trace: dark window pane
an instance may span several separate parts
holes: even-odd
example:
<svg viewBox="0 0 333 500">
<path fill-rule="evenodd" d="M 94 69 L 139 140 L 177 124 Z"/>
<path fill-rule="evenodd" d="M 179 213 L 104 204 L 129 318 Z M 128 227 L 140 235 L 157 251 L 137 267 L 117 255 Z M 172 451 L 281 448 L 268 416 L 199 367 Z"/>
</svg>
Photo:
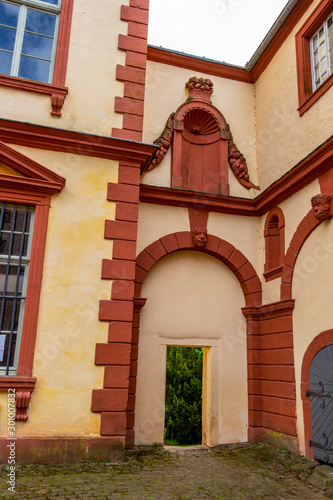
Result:
<svg viewBox="0 0 333 500">
<path fill-rule="evenodd" d="M 0 1 L 0 23 L 5 25 L 7 26 L 16 27 L 17 25 L 18 18 L 19 12 L 20 7 L 17 5 L 15 5 Z"/>
<path fill-rule="evenodd" d="M 53 39 L 38 35 L 27 33 L 25 33 L 23 43 L 22 50 L 22 54 L 39 57 L 40 58 L 51 60 L 53 41 Z"/>
<path fill-rule="evenodd" d="M 2 331 L 11 331 L 12 327 L 14 332 L 17 332 L 18 325 L 18 321 L 20 305 L 20 300 L 8 299 L 2 299 L 6 301 L 5 302 L 1 328 Z M 13 318 L 14 315 L 14 320 Z"/>
<path fill-rule="evenodd" d="M 10 75 L 11 70 L 12 58 L 13 54 L 10 52 L 4 52 L 0 50 L 0 72 L 1 74 Z"/>
<path fill-rule="evenodd" d="M 6 50 L 13 51 L 14 49 L 15 40 L 16 36 L 16 29 L 0 26 L 0 48 Z"/>
<path fill-rule="evenodd" d="M 53 37 L 55 28 L 56 16 L 51 14 L 41 12 L 29 9 L 28 8 L 25 30 L 30 31 L 36 33 L 47 35 Z"/>
<path fill-rule="evenodd" d="M 17 256 L 21 255 L 20 254 L 20 251 L 22 238 L 22 234 L 18 233 L 19 234 L 14 234 L 13 238 L 12 255 Z"/>
<path fill-rule="evenodd" d="M 50 63 L 51 62 L 39 60 L 29 57 L 22 56 L 21 58 L 18 77 L 20 77 L 38 81 L 45 82 L 47 83 L 49 81 Z"/>
<path fill-rule="evenodd" d="M 10 242 L 10 233 L 1 232 L 0 247 L 0 254 L 8 255 L 9 254 Z"/>
<path fill-rule="evenodd" d="M 6 366 L 7 364 L 7 359 L 9 351 L 9 344 L 10 336 L 8 333 L 6 336 L 5 334 L 5 339 L 3 357 L 2 362 L 1 359 L 1 343 L 0 346 L 0 366 Z M 12 335 L 12 340 L 11 353 L 9 367 L 13 366 L 16 344 L 16 335 Z"/>
<path fill-rule="evenodd" d="M 11 231 L 12 227 L 13 208 L 7 208 L 5 209 L 4 210 L 3 219 L 3 223 L 2 230 Z"/>
<path fill-rule="evenodd" d="M 19 232 L 25 231 L 24 230 L 25 228 L 23 227 L 24 223 L 24 214 L 25 214 L 24 210 L 17 209 L 15 225 L 14 231 Z"/>
</svg>

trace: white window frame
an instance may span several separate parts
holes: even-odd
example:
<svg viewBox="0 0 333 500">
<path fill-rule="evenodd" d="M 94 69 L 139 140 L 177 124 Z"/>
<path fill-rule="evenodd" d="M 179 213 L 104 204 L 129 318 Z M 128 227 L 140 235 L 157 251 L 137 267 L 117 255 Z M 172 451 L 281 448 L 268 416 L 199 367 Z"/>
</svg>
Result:
<svg viewBox="0 0 333 500">
<path fill-rule="evenodd" d="M 332 53 L 333 45 L 333 41 L 331 47 L 329 46 L 328 29 L 327 25 L 329 20 L 333 15 L 333 11 L 329 15 L 316 31 L 313 35 L 310 40 L 311 67 L 312 81 L 312 86 L 313 92 L 332 74 L 333 68 L 333 55 L 331 60 L 330 54 L 330 50 Z M 317 36 L 319 40 L 319 32 L 323 29 L 324 31 L 324 50 L 325 54 L 319 61 L 316 66 L 315 61 L 315 51 L 318 50 L 320 54 L 320 44 L 316 50 L 314 47 L 314 41 Z M 326 62 L 326 77 L 322 77 L 324 72 L 321 66 L 323 58 L 325 58 Z M 320 81 L 316 84 L 316 69 L 319 65 L 319 77 Z M 333 30 L 333 23 L 331 26 L 331 30 Z"/>
<path fill-rule="evenodd" d="M 16 36 L 11 67 L 10 76 L 17 77 L 21 58 L 21 53 L 25 30 L 26 19 L 28 8 L 31 9 L 56 15 L 56 19 L 50 67 L 48 82 L 52 84 L 58 34 L 61 8 L 61 0 L 59 0 L 59 5 L 54 5 L 38 0 L 1 0 L 1 3 L 7 3 L 17 5 L 20 7 L 18 22 L 16 30 L 17 31 Z M 39 59 L 43 60 L 45 59 L 41 58 Z"/>
</svg>

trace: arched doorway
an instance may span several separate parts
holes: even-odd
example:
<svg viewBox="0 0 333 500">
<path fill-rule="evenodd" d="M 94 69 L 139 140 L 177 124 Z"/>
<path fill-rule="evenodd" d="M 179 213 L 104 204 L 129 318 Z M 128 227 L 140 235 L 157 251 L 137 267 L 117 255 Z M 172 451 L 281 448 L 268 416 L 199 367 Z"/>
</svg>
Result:
<svg viewBox="0 0 333 500">
<path fill-rule="evenodd" d="M 149 272 L 143 284 L 142 295 L 148 299 L 141 312 L 135 416 L 135 428 L 136 444 L 143 445 L 162 444 L 164 435 L 164 416 L 166 351 L 168 345 L 177 345 L 185 347 L 205 347 L 203 387 L 203 443 L 211 446 L 228 442 L 247 441 L 248 407 L 247 382 L 246 322 L 241 309 L 244 305 L 244 296 L 237 278 L 226 266 L 216 259 L 200 252 L 178 251 L 159 260 Z"/>
<path fill-rule="evenodd" d="M 309 390 L 305 393 L 310 399 L 312 427 L 312 439 L 309 444 L 313 447 L 313 454 L 315 459 L 328 463 L 333 464 L 333 418 L 332 414 L 333 404 L 333 344 L 330 344 L 320 350 L 314 357 L 311 364 L 309 374 Z"/>
</svg>

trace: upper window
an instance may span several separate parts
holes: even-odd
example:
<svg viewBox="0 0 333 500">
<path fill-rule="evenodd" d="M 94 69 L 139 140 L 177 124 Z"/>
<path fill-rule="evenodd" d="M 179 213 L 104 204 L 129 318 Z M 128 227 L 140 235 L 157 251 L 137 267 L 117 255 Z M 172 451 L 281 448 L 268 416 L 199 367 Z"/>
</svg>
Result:
<svg viewBox="0 0 333 500">
<path fill-rule="evenodd" d="M 315 103 L 330 87 L 333 83 L 333 0 L 322 0 L 298 32 L 296 36 L 297 75 L 298 79 L 299 113 L 301 115 Z"/>
<path fill-rule="evenodd" d="M 0 63 L 1 73 L 46 83 L 52 82 L 56 44 L 59 23 L 60 5 L 61 0 L 18 0 L 14 2 L 0 0 Z"/>
<path fill-rule="evenodd" d="M 282 210 L 278 206 L 275 209 L 271 210 L 266 219 L 265 224 L 264 237 L 265 235 L 265 257 L 264 276 L 266 281 L 270 281 L 282 275 L 282 270 L 285 251 L 285 243 L 284 232 L 285 222 Z"/>
<path fill-rule="evenodd" d="M 332 73 L 333 71 L 333 11 L 310 40 L 311 54 L 312 83 L 314 92 Z"/>
</svg>

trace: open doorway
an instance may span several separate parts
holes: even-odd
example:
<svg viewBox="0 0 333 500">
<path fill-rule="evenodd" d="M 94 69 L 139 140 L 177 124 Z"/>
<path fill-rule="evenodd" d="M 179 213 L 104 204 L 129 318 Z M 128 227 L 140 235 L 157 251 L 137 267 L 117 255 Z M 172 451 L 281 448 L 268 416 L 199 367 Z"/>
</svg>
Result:
<svg viewBox="0 0 333 500">
<path fill-rule="evenodd" d="M 205 440 L 206 431 L 205 427 L 206 423 L 204 416 L 207 400 L 206 390 L 207 386 L 206 379 L 206 371 L 207 349 L 202 347 L 167 346 L 166 361 L 165 402 L 165 414 L 164 443 L 167 445 L 195 445 L 202 444 Z"/>
</svg>

